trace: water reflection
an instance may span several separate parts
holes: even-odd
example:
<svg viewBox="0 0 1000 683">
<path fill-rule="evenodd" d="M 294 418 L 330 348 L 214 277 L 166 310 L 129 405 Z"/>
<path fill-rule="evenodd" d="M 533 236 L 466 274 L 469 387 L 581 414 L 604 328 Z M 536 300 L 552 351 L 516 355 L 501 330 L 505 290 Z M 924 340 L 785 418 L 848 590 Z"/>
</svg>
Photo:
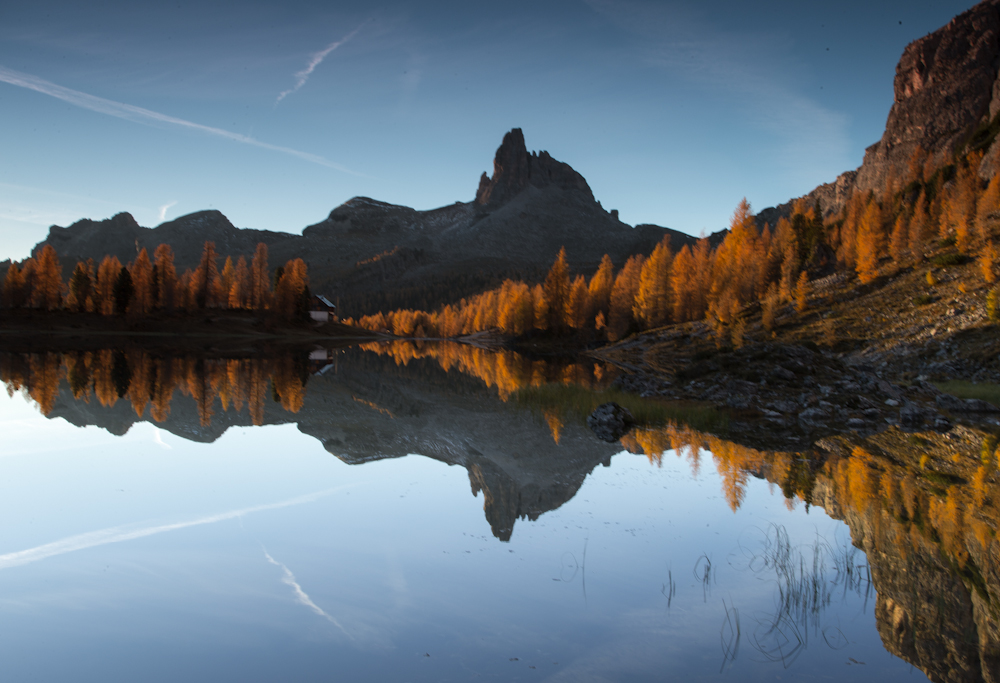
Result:
<svg viewBox="0 0 1000 683">
<path fill-rule="evenodd" d="M 495 537 L 508 542 L 517 519 L 533 520 L 571 499 L 590 471 L 620 449 L 597 441 L 583 425 L 565 425 L 555 413 L 539 417 L 508 402 L 513 393 L 525 388 L 556 383 L 591 388 L 607 383 L 611 372 L 601 363 L 552 363 L 529 359 L 510 351 L 496 352 L 460 344 L 409 344 L 396 342 L 343 349 L 273 352 L 265 356 L 222 358 L 154 353 L 135 347 L 71 353 L 0 353 L 0 376 L 10 393 L 21 391 L 30 397 L 46 417 L 61 417 L 76 425 L 93 425 L 124 435 L 135 423 L 150 419 L 167 431 L 194 441 L 213 442 L 231 427 L 294 422 L 302 432 L 319 439 L 327 450 L 351 465 L 416 453 L 466 468 L 474 497 L 482 494 L 484 511 Z"/>
<path fill-rule="evenodd" d="M 193 440 L 214 441 L 231 426 L 292 422 L 344 462 L 358 464 L 415 453 L 466 469 L 473 496 L 482 494 L 484 513 L 495 538 L 510 542 L 517 519 L 535 520 L 572 500 L 588 476 L 621 448 L 647 456 L 655 467 L 673 454 L 687 460 L 695 477 L 709 458 L 720 476 L 723 498 L 733 512 L 739 511 L 754 480 L 765 480 L 780 491 L 789 510 L 818 506 L 850 527 L 852 543 L 793 544 L 781 527 L 766 527 L 725 561 L 773 585 L 773 608 L 747 612 L 728 592 L 720 632 L 723 669 L 746 653 L 790 667 L 813 642 L 840 649 L 846 639 L 836 622 L 823 618 L 832 604 L 850 594 L 864 606 L 872 599 L 879 635 L 887 650 L 924 670 L 932 680 L 1000 681 L 1000 565 L 995 531 L 1000 518 L 996 438 L 970 429 L 956 428 L 946 435 L 912 435 L 893 429 L 863 442 L 833 437 L 806 453 L 760 451 L 726 439 L 724 419 L 714 412 L 651 402 L 646 414 L 653 423 L 633 430 L 617 446 L 599 442 L 581 420 L 595 401 L 604 399 L 611 368 L 590 362 L 558 364 L 468 346 L 394 343 L 311 353 L 305 351 L 225 358 L 153 353 L 131 347 L 76 353 L 0 354 L 0 376 L 9 391 L 29 395 L 43 414 L 124 434 L 135 422 L 150 418 L 167 430 Z M 707 604 L 720 558 L 706 554 L 692 567 Z M 660 590 L 670 609 L 678 587 L 672 568 Z M 586 541 L 579 562 L 573 554 L 572 580 L 585 581 Z M 689 416 L 686 424 L 671 416 Z"/>
<path fill-rule="evenodd" d="M 702 457 L 711 457 L 722 478 L 723 493 L 733 511 L 741 506 L 750 477 L 763 478 L 781 489 L 790 510 L 799 503 L 819 505 L 830 515 L 849 524 L 853 544 L 865 552 L 868 564 L 860 565 L 847 548 L 833 552 L 820 544 L 792 559 L 791 548 L 778 531 L 771 530 L 765 540 L 763 553 L 752 558 L 775 572 L 779 598 L 775 613 L 763 621 L 765 638 L 752 642 L 759 653 L 785 661 L 804 643 L 810 620 L 831 597 L 831 585 L 866 593 L 869 579 L 878 593 L 875 610 L 880 636 L 887 650 L 918 666 L 933 680 L 964 681 L 994 681 L 1000 678 L 1000 566 L 996 531 L 1000 516 L 1000 484 L 993 436 L 960 427 L 947 434 L 914 435 L 891 429 L 858 446 L 846 438 L 828 439 L 812 453 L 763 452 L 679 425 L 638 429 L 621 440 L 631 451 L 646 454 L 652 463 L 660 463 L 668 449 L 688 459 L 696 472 Z M 832 561 L 833 578 L 826 578 L 825 562 Z"/>
<path fill-rule="evenodd" d="M 217 398 L 222 411 L 241 412 L 245 405 L 252 425 L 261 425 L 264 421 L 264 407 L 268 393 L 286 411 L 294 413 L 301 409 L 308 375 L 306 360 L 303 355 L 290 353 L 264 358 L 258 357 L 229 359 L 207 358 L 189 355 L 173 356 L 154 355 L 142 349 L 104 349 L 74 353 L 0 353 L 0 377 L 10 395 L 18 391 L 26 393 L 38 406 L 43 416 L 52 414 L 60 394 L 60 386 L 64 381 L 73 399 L 88 404 L 93 400 L 104 408 L 113 408 L 119 400 L 128 401 L 139 419 L 147 416 L 159 424 L 168 420 L 175 392 L 192 399 L 196 405 L 199 424 L 203 427 L 211 425 Z"/>
</svg>

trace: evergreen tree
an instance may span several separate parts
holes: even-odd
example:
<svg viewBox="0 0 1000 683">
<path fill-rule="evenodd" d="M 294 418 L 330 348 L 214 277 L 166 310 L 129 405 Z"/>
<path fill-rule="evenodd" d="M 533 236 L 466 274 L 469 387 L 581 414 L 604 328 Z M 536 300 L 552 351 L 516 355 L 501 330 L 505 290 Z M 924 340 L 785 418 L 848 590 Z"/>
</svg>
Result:
<svg viewBox="0 0 1000 683">
<path fill-rule="evenodd" d="M 113 288 L 113 294 L 114 312 L 119 315 L 123 315 L 127 312 L 134 297 L 135 291 L 132 277 L 127 268 L 121 267 Z"/>
<path fill-rule="evenodd" d="M 91 296 L 92 281 L 88 266 L 82 262 L 78 262 L 71 276 L 69 284 L 69 293 L 67 299 L 67 307 L 74 312 L 86 311 L 87 301 Z"/>
</svg>

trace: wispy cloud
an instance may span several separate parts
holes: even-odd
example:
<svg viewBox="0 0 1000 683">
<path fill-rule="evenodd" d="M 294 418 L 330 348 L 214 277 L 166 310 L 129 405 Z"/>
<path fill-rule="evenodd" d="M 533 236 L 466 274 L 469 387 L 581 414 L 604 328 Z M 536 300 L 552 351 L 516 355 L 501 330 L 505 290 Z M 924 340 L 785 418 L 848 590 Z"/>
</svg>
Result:
<svg viewBox="0 0 1000 683">
<path fill-rule="evenodd" d="M 302 588 L 286 565 L 276 560 L 268 553 L 266 549 L 263 549 L 264 554 L 269 563 L 281 568 L 283 572 L 281 582 L 291 587 L 297 603 L 306 607 L 318 615 L 324 618 L 336 626 L 346 635 L 354 641 L 354 638 L 337 620 L 317 605 Z"/>
<path fill-rule="evenodd" d="M 99 97 L 54 84 L 32 75 L 19 72 L 0 66 L 0 82 L 32 90 L 64 101 L 79 107 L 107 115 L 146 125 L 156 124 L 174 126 L 289 155 L 316 164 L 354 175 L 363 175 L 318 155 L 264 142 L 251 137 L 225 130 L 192 122 L 143 108 Z"/>
<path fill-rule="evenodd" d="M 170 202 L 159 207 L 158 220 L 162 223 L 165 219 L 167 211 L 178 203 L 177 199 Z"/>
<path fill-rule="evenodd" d="M 309 77 L 328 55 L 345 43 L 351 40 L 362 28 L 363 24 L 341 39 L 331 43 L 328 46 L 312 55 L 309 62 L 305 68 L 294 75 L 296 82 L 293 87 L 279 94 L 275 103 L 275 106 L 279 103 L 287 96 L 295 92 L 305 85 Z"/>
<path fill-rule="evenodd" d="M 108 528 L 72 536 L 24 550 L 0 555 L 0 570 L 33 563 L 56 556 L 94 547 L 133 540 L 167 532 L 239 518 L 248 514 L 309 503 L 348 487 L 343 486 L 301 496 L 284 501 L 239 509 L 186 521 L 159 525 L 132 527 L 121 526 Z"/>
</svg>

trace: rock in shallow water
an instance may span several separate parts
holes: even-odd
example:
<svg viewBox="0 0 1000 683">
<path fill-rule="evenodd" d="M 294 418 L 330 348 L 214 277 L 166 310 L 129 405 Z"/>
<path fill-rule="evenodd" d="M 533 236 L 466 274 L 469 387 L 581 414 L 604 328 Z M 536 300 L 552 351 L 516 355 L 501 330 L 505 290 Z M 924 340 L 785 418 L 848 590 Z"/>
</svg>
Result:
<svg viewBox="0 0 1000 683">
<path fill-rule="evenodd" d="M 608 442 L 614 442 L 620 439 L 631 427 L 634 423 L 634 417 L 627 409 L 613 402 L 599 405 L 587 419 L 587 424 L 594 432 L 597 437 Z"/>
</svg>

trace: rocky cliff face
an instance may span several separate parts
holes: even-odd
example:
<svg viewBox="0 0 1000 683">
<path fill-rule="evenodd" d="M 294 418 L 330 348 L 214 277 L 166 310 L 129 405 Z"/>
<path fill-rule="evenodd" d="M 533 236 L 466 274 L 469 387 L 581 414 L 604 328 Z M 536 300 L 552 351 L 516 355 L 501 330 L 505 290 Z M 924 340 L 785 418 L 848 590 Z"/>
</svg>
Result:
<svg viewBox="0 0 1000 683">
<path fill-rule="evenodd" d="M 848 523 L 853 544 L 865 552 L 876 594 L 874 609 L 877 627 L 885 649 L 922 670 L 931 681 L 953 683 L 1000 683 L 1000 570 L 991 543 L 985 548 L 969 525 L 962 526 L 957 536 L 960 553 L 948 548 L 935 533 L 925 533 L 926 512 L 920 523 L 904 522 L 883 507 L 880 500 L 860 506 L 855 492 L 846 490 L 842 482 L 824 475 L 819 477 L 811 492 L 813 503 L 823 508 L 830 516 Z M 979 432 L 955 429 L 941 442 L 950 444 L 968 461 L 978 463 Z M 835 458 L 851 459 L 850 448 L 836 441 L 824 440 L 822 449 Z M 880 460 L 880 464 L 895 481 L 903 481 L 905 470 L 896 460 Z M 920 457 L 911 441 L 899 439 Z M 932 496 L 939 497 L 942 491 L 932 491 Z"/>
<path fill-rule="evenodd" d="M 894 100 L 882 139 L 868 149 L 855 181 L 856 188 L 861 191 L 880 190 L 890 177 L 902 177 L 915 150 L 921 146 L 937 163 L 945 163 L 954 154 L 963 150 L 978 127 L 987 125 L 1000 109 L 1000 83 L 997 78 L 1000 61 L 1000 1 L 986 0 L 951 20 L 948 25 L 910 44 L 905 50 L 897 67 L 894 84 Z"/>
<path fill-rule="evenodd" d="M 855 171 L 845 173 L 835 181 L 818 187 L 806 196 L 810 202 L 820 201 L 825 215 L 839 212 L 852 192 L 882 191 L 890 180 L 903 178 L 915 151 L 920 147 L 934 164 L 942 164 L 968 149 L 981 149 L 986 151 L 979 173 L 985 178 L 992 177 L 1000 168 L 1000 143 L 996 138 L 997 117 L 1000 110 L 1000 0 L 986 0 L 954 18 L 947 25 L 907 46 L 897 66 L 894 84 L 894 99 L 882 138 L 866 150 L 862 165 Z M 774 224 L 778 218 L 790 214 L 790 202 L 761 212 L 761 220 Z"/>
</svg>

